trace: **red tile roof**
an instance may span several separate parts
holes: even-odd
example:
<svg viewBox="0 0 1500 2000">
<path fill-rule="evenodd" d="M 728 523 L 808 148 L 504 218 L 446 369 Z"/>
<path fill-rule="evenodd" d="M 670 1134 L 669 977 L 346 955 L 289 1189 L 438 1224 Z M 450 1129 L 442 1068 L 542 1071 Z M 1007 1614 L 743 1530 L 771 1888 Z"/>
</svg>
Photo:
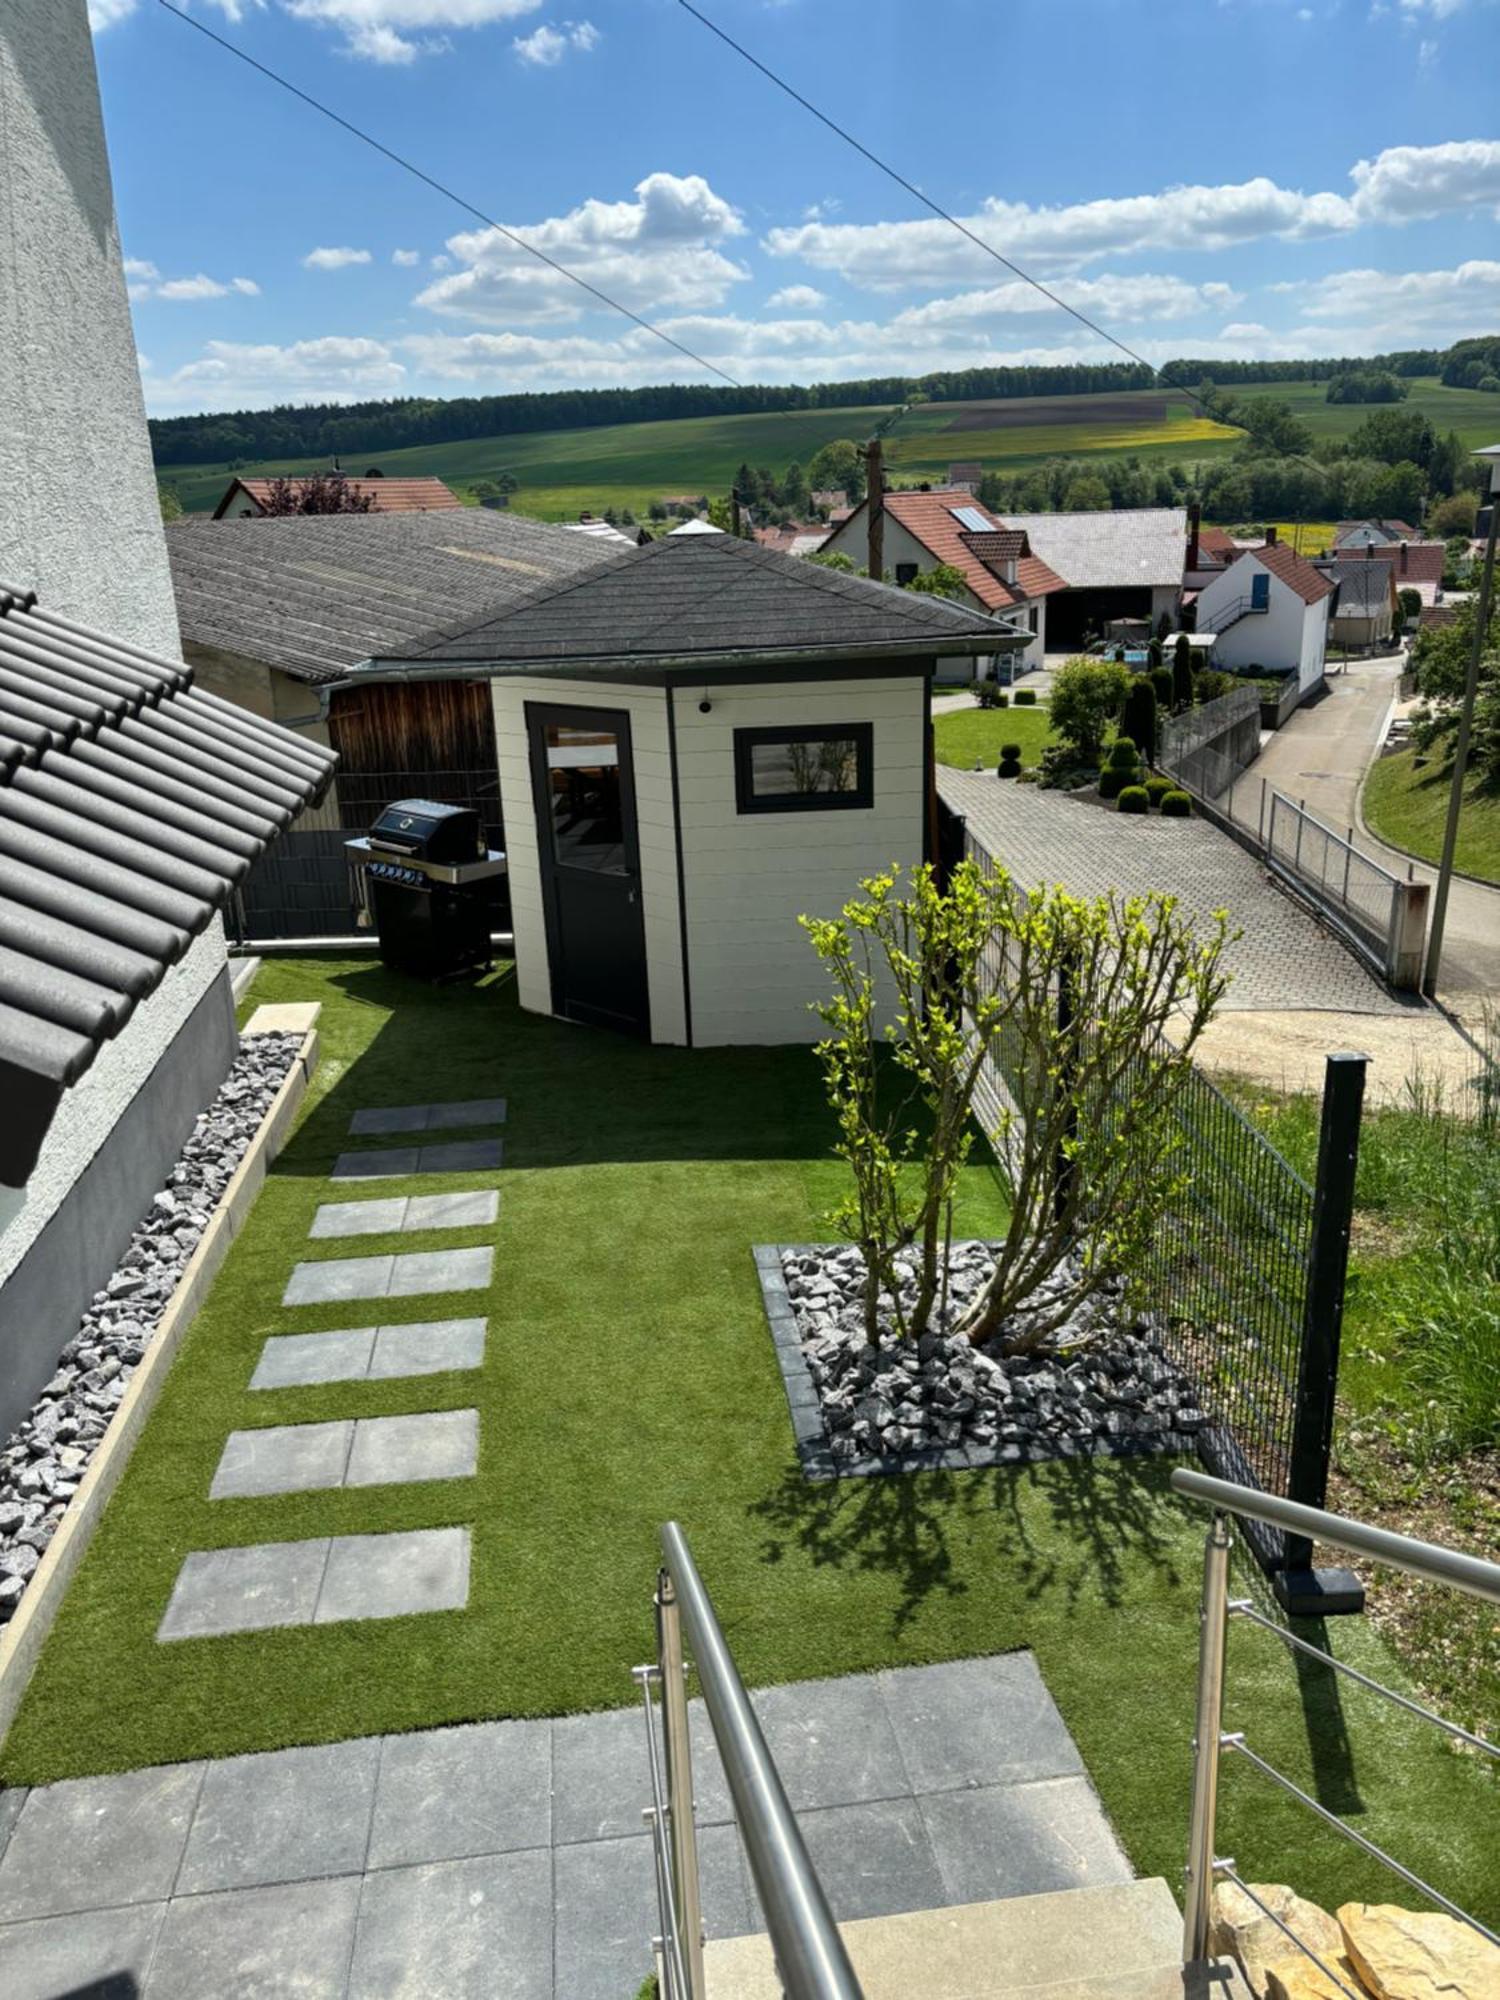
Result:
<svg viewBox="0 0 1500 2000">
<path fill-rule="evenodd" d="M 357 494 L 371 493 L 375 498 L 371 511 L 384 513 L 440 510 L 458 508 L 464 503 L 437 477 L 417 477 L 347 478 L 345 484 Z M 269 501 L 273 479 L 260 477 L 234 479 L 215 511 L 215 519 L 230 511 L 237 489 L 264 507 Z M 292 485 L 299 484 L 293 475 Z"/>
<path fill-rule="evenodd" d="M 1225 528 L 1203 525 L 1199 530 L 1198 541 L 1200 556 L 1208 556 L 1218 562 L 1225 564 L 1232 562 L 1239 551 L 1236 542 Z"/>
<path fill-rule="evenodd" d="M 978 537 L 954 514 L 955 507 L 974 512 L 988 523 L 987 534 L 1019 535 L 965 490 L 949 488 L 926 491 L 899 491 L 885 494 L 884 509 L 936 559 L 959 570 L 975 597 L 990 610 L 1002 610 L 1066 586 L 1040 559 L 1027 555 L 1018 559 L 1016 584 L 1011 586 L 995 573 L 970 544 Z"/>
<path fill-rule="evenodd" d="M 1290 587 L 1308 604 L 1319 602 L 1336 588 L 1335 580 L 1324 575 L 1308 560 L 1298 555 L 1283 543 L 1273 543 L 1252 551 L 1242 551 L 1240 559 L 1258 561 Z"/>
</svg>

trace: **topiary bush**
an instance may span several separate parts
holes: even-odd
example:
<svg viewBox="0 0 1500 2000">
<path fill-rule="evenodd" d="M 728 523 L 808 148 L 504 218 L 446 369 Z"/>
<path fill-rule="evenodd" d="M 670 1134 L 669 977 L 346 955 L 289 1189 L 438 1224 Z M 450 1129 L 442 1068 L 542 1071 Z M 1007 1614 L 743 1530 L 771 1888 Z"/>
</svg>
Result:
<svg viewBox="0 0 1500 2000">
<path fill-rule="evenodd" d="M 1109 767 L 1127 771 L 1135 769 L 1139 763 L 1139 754 L 1135 744 L 1129 737 L 1120 736 L 1111 744 L 1108 756 Z"/>
<path fill-rule="evenodd" d="M 1124 814 L 1145 815 L 1149 810 L 1149 799 L 1145 787 L 1140 785 L 1131 785 L 1124 788 L 1119 795 L 1117 809 Z"/>
<path fill-rule="evenodd" d="M 1171 789 L 1164 794 L 1161 801 L 1160 811 L 1163 818 L 1184 818 L 1191 816 L 1191 799 L 1188 793 L 1179 789 Z"/>
<path fill-rule="evenodd" d="M 1151 806 L 1158 807 L 1168 792 L 1175 789 L 1174 782 L 1166 777 L 1154 776 L 1146 779 L 1145 786 Z"/>
<path fill-rule="evenodd" d="M 1100 797 L 1107 800 L 1117 799 L 1124 788 L 1128 778 L 1134 774 L 1111 767 L 1107 767 L 1099 773 L 1098 788 Z"/>
<path fill-rule="evenodd" d="M 1119 727 L 1121 735 L 1132 740 L 1147 764 L 1154 762 L 1157 744 L 1157 699 L 1154 687 L 1147 676 L 1138 676 L 1132 682 L 1127 693 Z"/>
<path fill-rule="evenodd" d="M 1026 706 L 1035 706 L 1037 698 L 1036 690 L 1023 688 L 1015 691 L 1015 705 L 1019 707 Z"/>
<path fill-rule="evenodd" d="M 1170 712 L 1174 705 L 1174 686 L 1172 670 L 1163 666 L 1151 670 L 1149 677 L 1156 694 L 1159 708 Z"/>
<path fill-rule="evenodd" d="M 1004 699 L 1002 692 L 995 682 L 988 680 L 983 680 L 975 683 L 973 687 L 973 697 L 978 707 L 984 711 L 1002 706 Z"/>
<path fill-rule="evenodd" d="M 997 776 L 1001 778 L 1014 778 L 1019 776 L 1021 769 L 1021 745 L 1012 742 L 1001 745 L 1000 761 L 997 767 Z"/>
</svg>

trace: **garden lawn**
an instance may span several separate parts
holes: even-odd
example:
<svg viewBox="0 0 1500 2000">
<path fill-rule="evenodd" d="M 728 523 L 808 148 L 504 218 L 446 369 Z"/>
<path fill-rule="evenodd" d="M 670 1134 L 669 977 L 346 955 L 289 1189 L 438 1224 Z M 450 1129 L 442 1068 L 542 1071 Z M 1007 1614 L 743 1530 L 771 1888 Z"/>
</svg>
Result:
<svg viewBox="0 0 1500 2000">
<path fill-rule="evenodd" d="M 808 1483 L 801 1478 L 750 1253 L 754 1242 L 816 1239 L 840 1186 L 814 1058 L 805 1050 L 668 1051 L 520 1013 L 506 973 L 473 988 L 428 989 L 361 962 L 276 960 L 256 979 L 255 1001 L 322 999 L 324 1056 L 302 1118 L 198 1317 L 66 1601 L 0 1762 L 7 1784 L 495 1716 L 559 1713 L 631 1703 L 630 1666 L 649 1655 L 658 1524 L 683 1523 L 743 1674 L 752 1685 L 1032 1647 L 1136 1868 L 1178 1882 L 1185 1839 L 1203 1518 L 1171 1498 L 1165 1462 L 1062 1462 L 1042 1468 Z M 307 1229 L 356 1108 L 493 1094 L 510 1099 L 499 1225 L 446 1240 L 498 1242 L 490 1293 L 286 1313 L 277 1302 L 295 1259 L 348 1251 L 346 1241 L 308 1243 Z M 1493 1786 L 1401 1714 L 1370 1716 L 1367 1697 L 1297 1673 L 1274 1639 L 1236 1626 L 1226 1723 L 1411 1863 L 1494 1919 Z M 465 1612 L 158 1645 L 153 1637 L 184 1553 L 236 1542 L 472 1522 L 472 1592 Z M 231 1427 L 475 1404 L 481 1409 L 481 1471 L 470 1482 L 208 1503 L 207 1485 Z M 482 1373 L 249 1395 L 245 1384 L 267 1333 L 366 1323 L 377 1316 L 488 1312 L 491 1331 Z M 1220 1845 L 1257 1879 L 1290 1879 L 1326 1903 L 1386 1894 L 1385 1878 L 1240 1764 L 1224 1772 Z M 1328 1643 L 1360 1668 L 1389 1676 L 1392 1659 L 1366 1621 L 1332 1623 Z M 968 1169 L 956 1222 L 961 1233 L 994 1228 L 1002 1208 L 987 1172 Z"/>
<path fill-rule="evenodd" d="M 1023 769 L 1038 765 L 1043 749 L 1054 740 L 1046 704 L 1018 708 L 1013 704 L 1005 709 L 960 708 L 934 716 L 935 757 L 939 763 L 972 771 L 978 764 L 991 769 L 998 763 L 1002 745 L 1011 741 L 1020 745 Z"/>
<path fill-rule="evenodd" d="M 1392 845 L 1433 863 L 1440 861 L 1451 783 L 1451 764 L 1441 756 L 1430 757 L 1418 766 L 1415 751 L 1408 750 L 1377 759 L 1367 778 L 1361 804 L 1371 831 Z M 1455 864 L 1462 873 L 1500 884 L 1500 789 L 1474 775 L 1472 765 L 1460 818 Z"/>
</svg>

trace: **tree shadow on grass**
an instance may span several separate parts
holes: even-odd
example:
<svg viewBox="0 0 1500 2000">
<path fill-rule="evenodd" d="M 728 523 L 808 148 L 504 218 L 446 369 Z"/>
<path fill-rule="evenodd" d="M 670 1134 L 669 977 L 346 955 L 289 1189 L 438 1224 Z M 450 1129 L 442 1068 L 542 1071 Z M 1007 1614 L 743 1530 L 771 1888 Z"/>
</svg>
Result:
<svg viewBox="0 0 1500 2000">
<path fill-rule="evenodd" d="M 1028 1599 L 1058 1596 L 1069 1610 L 1090 1597 L 1114 1609 L 1129 1596 L 1132 1578 L 1147 1566 L 1175 1588 L 1183 1581 L 1173 1545 L 1181 1524 L 1166 1502 L 1167 1464 L 1146 1474 L 1141 1463 L 1060 1458 L 1018 1469 L 998 1468 L 967 1474 L 913 1472 L 812 1482 L 793 1463 L 775 1490 L 747 1510 L 763 1531 L 762 1559 L 776 1564 L 794 1547 L 818 1566 L 890 1575 L 900 1586 L 890 1625 L 899 1635 L 931 1600 L 962 1598 L 972 1586 L 954 1567 L 953 1540 L 966 1547 L 984 1517 L 997 1516 L 1009 1571 L 995 1584 L 1017 1588 Z"/>
</svg>

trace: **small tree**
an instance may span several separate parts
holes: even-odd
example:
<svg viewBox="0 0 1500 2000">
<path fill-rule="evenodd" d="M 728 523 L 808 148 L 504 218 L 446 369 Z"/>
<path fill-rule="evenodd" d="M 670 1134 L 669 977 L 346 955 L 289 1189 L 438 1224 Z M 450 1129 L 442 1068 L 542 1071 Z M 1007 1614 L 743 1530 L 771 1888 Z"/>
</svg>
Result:
<svg viewBox="0 0 1500 2000">
<path fill-rule="evenodd" d="M 961 601 L 969 596 L 969 586 L 962 572 L 954 564 L 938 563 L 930 570 L 917 572 L 903 587 L 919 594 L 932 594 Z"/>
<path fill-rule="evenodd" d="M 1175 644 L 1172 671 L 1172 699 L 1174 709 L 1180 712 L 1192 706 L 1194 697 L 1194 673 L 1191 644 L 1186 634 L 1180 634 Z"/>
<path fill-rule="evenodd" d="M 374 495 L 359 492 L 342 473 L 315 473 L 295 477 L 279 476 L 272 479 L 263 504 L 264 515 L 276 517 L 303 515 L 364 514 L 375 510 Z"/>
<path fill-rule="evenodd" d="M 158 495 L 161 518 L 165 523 L 179 518 L 183 512 L 180 496 L 176 488 L 169 483 L 158 481 Z"/>
<path fill-rule="evenodd" d="M 1096 762 L 1103 744 L 1105 733 L 1120 711 L 1130 682 L 1128 670 L 1118 662 L 1093 660 L 1081 657 L 1067 661 L 1055 677 L 1050 706 L 1050 718 L 1054 732 L 1081 762 Z"/>
<path fill-rule="evenodd" d="M 1154 687 L 1148 675 L 1138 675 L 1132 679 L 1125 701 L 1120 724 L 1120 733 L 1135 743 L 1143 761 L 1149 765 L 1154 764 L 1157 744 L 1157 699 Z"/>
<path fill-rule="evenodd" d="M 1163 666 L 1164 652 L 1161 638 L 1153 634 L 1148 642 L 1147 651 L 1147 663 L 1148 669 L 1154 675 L 1155 671 Z"/>
</svg>

